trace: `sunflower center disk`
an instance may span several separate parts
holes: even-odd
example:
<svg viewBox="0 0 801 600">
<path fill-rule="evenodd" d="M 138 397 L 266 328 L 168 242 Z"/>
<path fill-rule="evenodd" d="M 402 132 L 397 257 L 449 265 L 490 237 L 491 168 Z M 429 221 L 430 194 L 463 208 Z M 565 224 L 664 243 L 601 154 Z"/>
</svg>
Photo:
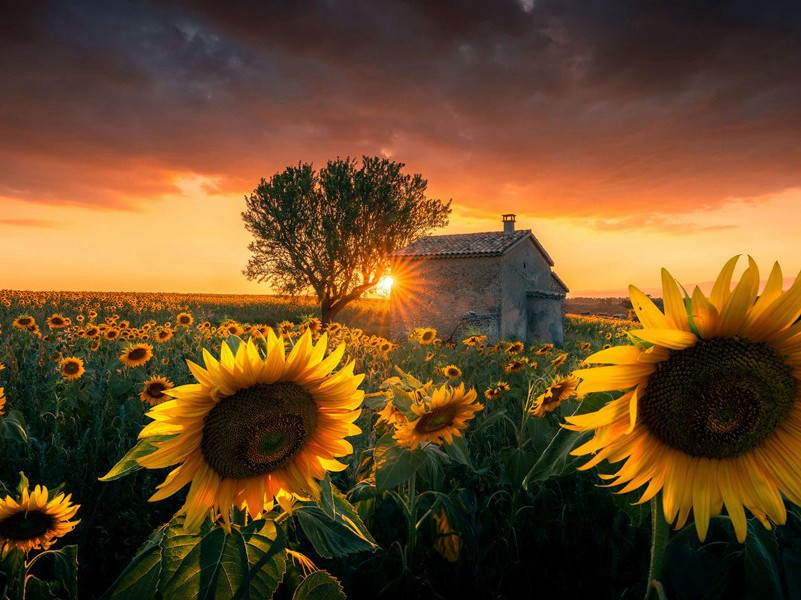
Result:
<svg viewBox="0 0 801 600">
<path fill-rule="evenodd" d="M 219 476 L 225 478 L 247 478 L 266 474 L 284 467 L 303 447 L 315 430 L 317 419 L 317 407 L 311 395 L 302 387 L 289 381 L 272 384 L 259 385 L 241 390 L 230 396 L 222 399 L 204 418 L 204 423 L 201 450 L 206 461 Z"/>
<path fill-rule="evenodd" d="M 45 534 L 56 525 L 53 517 L 40 511 L 28 511 L 15 513 L 5 518 L 0 520 L 0 537 L 4 537 L 11 540 L 26 540 L 36 538 Z"/>
<path fill-rule="evenodd" d="M 665 443 L 690 455 L 717 458 L 735 457 L 756 447 L 769 436 L 787 415 L 796 398 L 798 383 L 790 368 L 776 351 L 766 344 L 737 339 L 721 339 L 700 340 L 695 346 L 679 351 L 671 351 L 669 358 L 657 365 L 639 401 L 638 412 L 643 422 L 655 436 Z"/>
<path fill-rule="evenodd" d="M 442 408 L 437 408 L 421 416 L 414 428 L 419 432 L 428 433 L 436 432 L 450 425 L 456 415 L 456 409 L 450 405 Z"/>
</svg>

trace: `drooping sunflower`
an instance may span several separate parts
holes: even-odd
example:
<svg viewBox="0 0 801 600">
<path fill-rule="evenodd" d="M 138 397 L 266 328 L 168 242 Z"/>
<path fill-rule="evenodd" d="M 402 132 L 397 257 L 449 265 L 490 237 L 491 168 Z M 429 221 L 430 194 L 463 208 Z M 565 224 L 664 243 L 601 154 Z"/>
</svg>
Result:
<svg viewBox="0 0 801 600">
<path fill-rule="evenodd" d="M 433 515 L 436 531 L 436 539 L 434 543 L 434 549 L 445 559 L 450 562 L 455 562 L 459 559 L 460 549 L 460 537 L 458 533 L 454 532 L 448 520 L 446 511 L 444 509 Z"/>
<path fill-rule="evenodd" d="M 6 402 L 6 398 L 4 394 L 4 388 L 0 387 L 0 416 L 4 415 L 4 410 Z"/>
<path fill-rule="evenodd" d="M 648 484 L 639 502 L 649 501 L 661 490 L 665 520 L 682 528 L 692 511 L 699 539 L 705 540 L 710 517 L 720 514 L 724 505 L 741 543 L 747 535 L 746 508 L 769 529 L 771 521 L 782 525 L 787 517 L 782 495 L 801 505 L 801 405 L 798 401 L 801 388 L 801 309 L 801 276 L 784 292 L 781 268 L 775 264 L 759 297 L 759 272 L 753 259 L 733 290 L 730 285 L 737 257 L 726 262 L 708 297 L 695 287 L 688 311 L 676 280 L 662 269 L 664 313 L 640 290 L 630 286 L 630 299 L 643 328 L 629 333 L 651 346 L 615 346 L 588 357 L 584 362 L 611 365 L 575 371 L 582 380 L 578 392 L 624 390 L 625 394 L 594 413 L 569 417 L 566 427 L 579 431 L 594 431 L 594 438 L 572 452 L 577 455 L 595 454 L 581 469 L 588 469 L 605 459 L 612 463 L 623 461 L 621 468 L 609 478 L 611 485 L 624 485 L 620 492 L 628 492 Z"/>
<path fill-rule="evenodd" d="M 564 364 L 568 357 L 567 353 L 561 353 L 551 360 L 551 365 L 555 368 L 557 368 Z"/>
<path fill-rule="evenodd" d="M 509 362 L 504 368 L 505 372 L 510 374 L 524 370 L 529 364 L 525 357 L 520 359 Z"/>
<path fill-rule="evenodd" d="M 146 364 L 153 357 L 153 347 L 148 344 L 141 343 L 129 345 L 120 355 L 119 359 L 125 366 L 133 368 Z"/>
<path fill-rule="evenodd" d="M 543 345 L 535 351 L 535 354 L 540 356 L 548 353 L 553 350 L 554 346 L 552 343 L 548 343 Z"/>
<path fill-rule="evenodd" d="M 506 352 L 510 354 L 517 354 L 521 352 L 525 349 L 523 342 L 517 341 L 509 344 L 507 348 L 506 347 Z"/>
<path fill-rule="evenodd" d="M 11 549 L 19 549 L 25 552 L 37 549 L 47 549 L 58 539 L 73 530 L 80 520 L 71 521 L 80 506 L 71 503 L 71 496 L 60 492 L 51 498 L 46 487 L 38 485 L 30 493 L 27 480 L 23 479 L 20 496 L 16 498 L 10 495 L 0 498 L 0 555 Z"/>
<path fill-rule="evenodd" d="M 462 370 L 457 366 L 453 364 L 442 367 L 441 372 L 447 377 L 451 379 L 456 379 L 462 376 Z"/>
<path fill-rule="evenodd" d="M 84 364 L 81 358 L 72 356 L 70 357 L 66 357 L 60 360 L 59 365 L 59 371 L 63 379 L 70 381 L 79 379 L 85 372 Z"/>
<path fill-rule="evenodd" d="M 485 408 L 477 400 L 476 390 L 472 388 L 467 392 L 463 383 L 456 388 L 444 385 L 434 390 L 430 400 L 412 404 L 411 410 L 418 415 L 417 419 L 396 425 L 394 436 L 399 445 L 413 449 L 423 442 L 427 441 L 438 444 L 444 442 L 451 445 L 454 436 L 461 437 L 461 431 L 467 427 L 467 422 L 473 418 L 475 413 Z"/>
<path fill-rule="evenodd" d="M 179 326 L 183 326 L 187 327 L 191 325 L 194 321 L 193 317 L 190 313 L 186 312 L 182 312 L 177 315 L 176 320 L 176 324 Z"/>
<path fill-rule="evenodd" d="M 166 392 L 173 388 L 174 384 L 165 377 L 157 376 L 153 376 L 146 381 L 140 394 L 140 399 L 147 404 L 154 406 L 172 398 Z"/>
<path fill-rule="evenodd" d="M 331 374 L 346 352 L 344 343 L 326 357 L 327 333 L 314 346 L 311 331 L 306 330 L 287 356 L 282 343 L 270 329 L 266 337 L 264 358 L 252 339 L 241 343 L 234 353 L 226 343 L 222 343 L 220 360 L 204 350 L 205 369 L 189 360 L 188 365 L 198 383 L 173 388 L 170 393 L 174 398 L 155 407 L 146 414 L 154 420 L 141 431 L 140 438 L 176 434 L 166 441 L 153 441 L 156 451 L 137 460 L 142 466 L 156 469 L 178 464 L 149 500 L 154 501 L 168 497 L 192 482 L 182 511 L 186 513 L 185 528 L 195 530 L 211 510 L 220 512 L 227 526 L 230 522 L 230 507 L 246 506 L 253 519 L 272 503 L 281 490 L 291 496 L 307 497 L 319 494 L 319 481 L 329 471 L 340 471 L 347 467 L 335 458 L 349 455 L 354 449 L 344 438 L 361 433 L 355 422 L 365 393 L 358 388 L 365 375 L 354 373 L 354 361 Z"/>
<path fill-rule="evenodd" d="M 399 410 L 391 399 L 389 399 L 381 410 L 376 412 L 378 417 L 377 424 L 384 423 L 392 426 L 406 422 L 407 420 L 403 412 Z"/>
<path fill-rule="evenodd" d="M 548 412 L 552 412 L 564 401 L 576 395 L 576 390 L 580 382 L 578 378 L 571 375 L 563 377 L 558 376 L 553 380 L 542 394 L 537 399 L 531 408 L 531 414 L 535 416 L 542 417 Z"/>
</svg>

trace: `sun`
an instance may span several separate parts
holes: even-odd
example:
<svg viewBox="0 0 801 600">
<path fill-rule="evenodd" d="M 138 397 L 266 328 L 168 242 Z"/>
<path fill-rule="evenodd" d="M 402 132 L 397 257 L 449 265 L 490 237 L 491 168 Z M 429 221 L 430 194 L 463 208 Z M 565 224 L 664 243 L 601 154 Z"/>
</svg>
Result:
<svg viewBox="0 0 801 600">
<path fill-rule="evenodd" d="M 376 292 L 382 295 L 389 295 L 394 281 L 393 277 L 389 276 L 384 276 L 376 285 Z"/>
</svg>

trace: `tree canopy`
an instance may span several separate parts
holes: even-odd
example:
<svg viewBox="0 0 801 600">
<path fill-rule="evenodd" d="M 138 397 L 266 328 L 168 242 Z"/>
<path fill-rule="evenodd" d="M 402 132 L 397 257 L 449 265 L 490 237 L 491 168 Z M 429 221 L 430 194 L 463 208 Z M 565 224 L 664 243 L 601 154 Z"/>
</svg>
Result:
<svg viewBox="0 0 801 600">
<path fill-rule="evenodd" d="M 323 321 L 330 321 L 348 303 L 376 285 L 390 271 L 393 253 L 437 228 L 447 225 L 451 202 L 426 197 L 427 181 L 419 174 L 403 173 L 404 164 L 383 158 L 364 156 L 360 163 L 349 158 L 330 161 L 318 171 L 309 163 L 300 163 L 275 174 L 268 180 L 263 179 L 251 195 L 246 197 L 247 209 L 242 214 L 245 225 L 254 238 L 248 247 L 252 254 L 243 273 L 250 279 L 269 283 L 278 291 L 292 295 L 313 291 L 320 303 Z"/>
</svg>

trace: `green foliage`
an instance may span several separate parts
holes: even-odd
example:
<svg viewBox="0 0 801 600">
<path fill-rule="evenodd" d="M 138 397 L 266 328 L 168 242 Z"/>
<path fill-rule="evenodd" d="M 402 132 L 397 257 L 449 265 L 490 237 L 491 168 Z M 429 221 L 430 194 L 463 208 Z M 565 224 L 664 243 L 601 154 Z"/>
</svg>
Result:
<svg viewBox="0 0 801 600">
<path fill-rule="evenodd" d="M 297 167 L 289 167 L 261 183 L 247 199 L 247 209 L 242 215 L 247 229 L 255 237 L 249 246 L 252 256 L 244 272 L 251 279 L 270 282 L 274 288 L 290 294 L 312 290 L 320 303 L 324 322 L 334 317 L 343 307 L 377 284 L 389 272 L 393 253 L 434 229 L 447 225 L 450 203 L 425 197 L 427 181 L 418 174 L 411 175 L 403 173 L 404 164 L 381 158 L 364 156 L 360 165 L 348 158 L 330 161 L 318 171 L 309 163 L 299 163 Z"/>
<path fill-rule="evenodd" d="M 281 582 L 286 571 L 285 536 L 272 520 L 255 521 L 246 526 L 234 526 L 228 535 L 221 527 L 205 522 L 198 533 L 187 533 L 183 528 L 183 517 L 179 516 L 157 531 L 143 547 L 109 590 L 105 597 L 115 600 L 150 598 L 253 599 L 269 598 Z"/>
<path fill-rule="evenodd" d="M 332 576 L 324 571 L 318 571 L 307 576 L 296 590 L 293 596 L 293 600 L 343 600 L 345 597 L 341 584 Z"/>
</svg>

